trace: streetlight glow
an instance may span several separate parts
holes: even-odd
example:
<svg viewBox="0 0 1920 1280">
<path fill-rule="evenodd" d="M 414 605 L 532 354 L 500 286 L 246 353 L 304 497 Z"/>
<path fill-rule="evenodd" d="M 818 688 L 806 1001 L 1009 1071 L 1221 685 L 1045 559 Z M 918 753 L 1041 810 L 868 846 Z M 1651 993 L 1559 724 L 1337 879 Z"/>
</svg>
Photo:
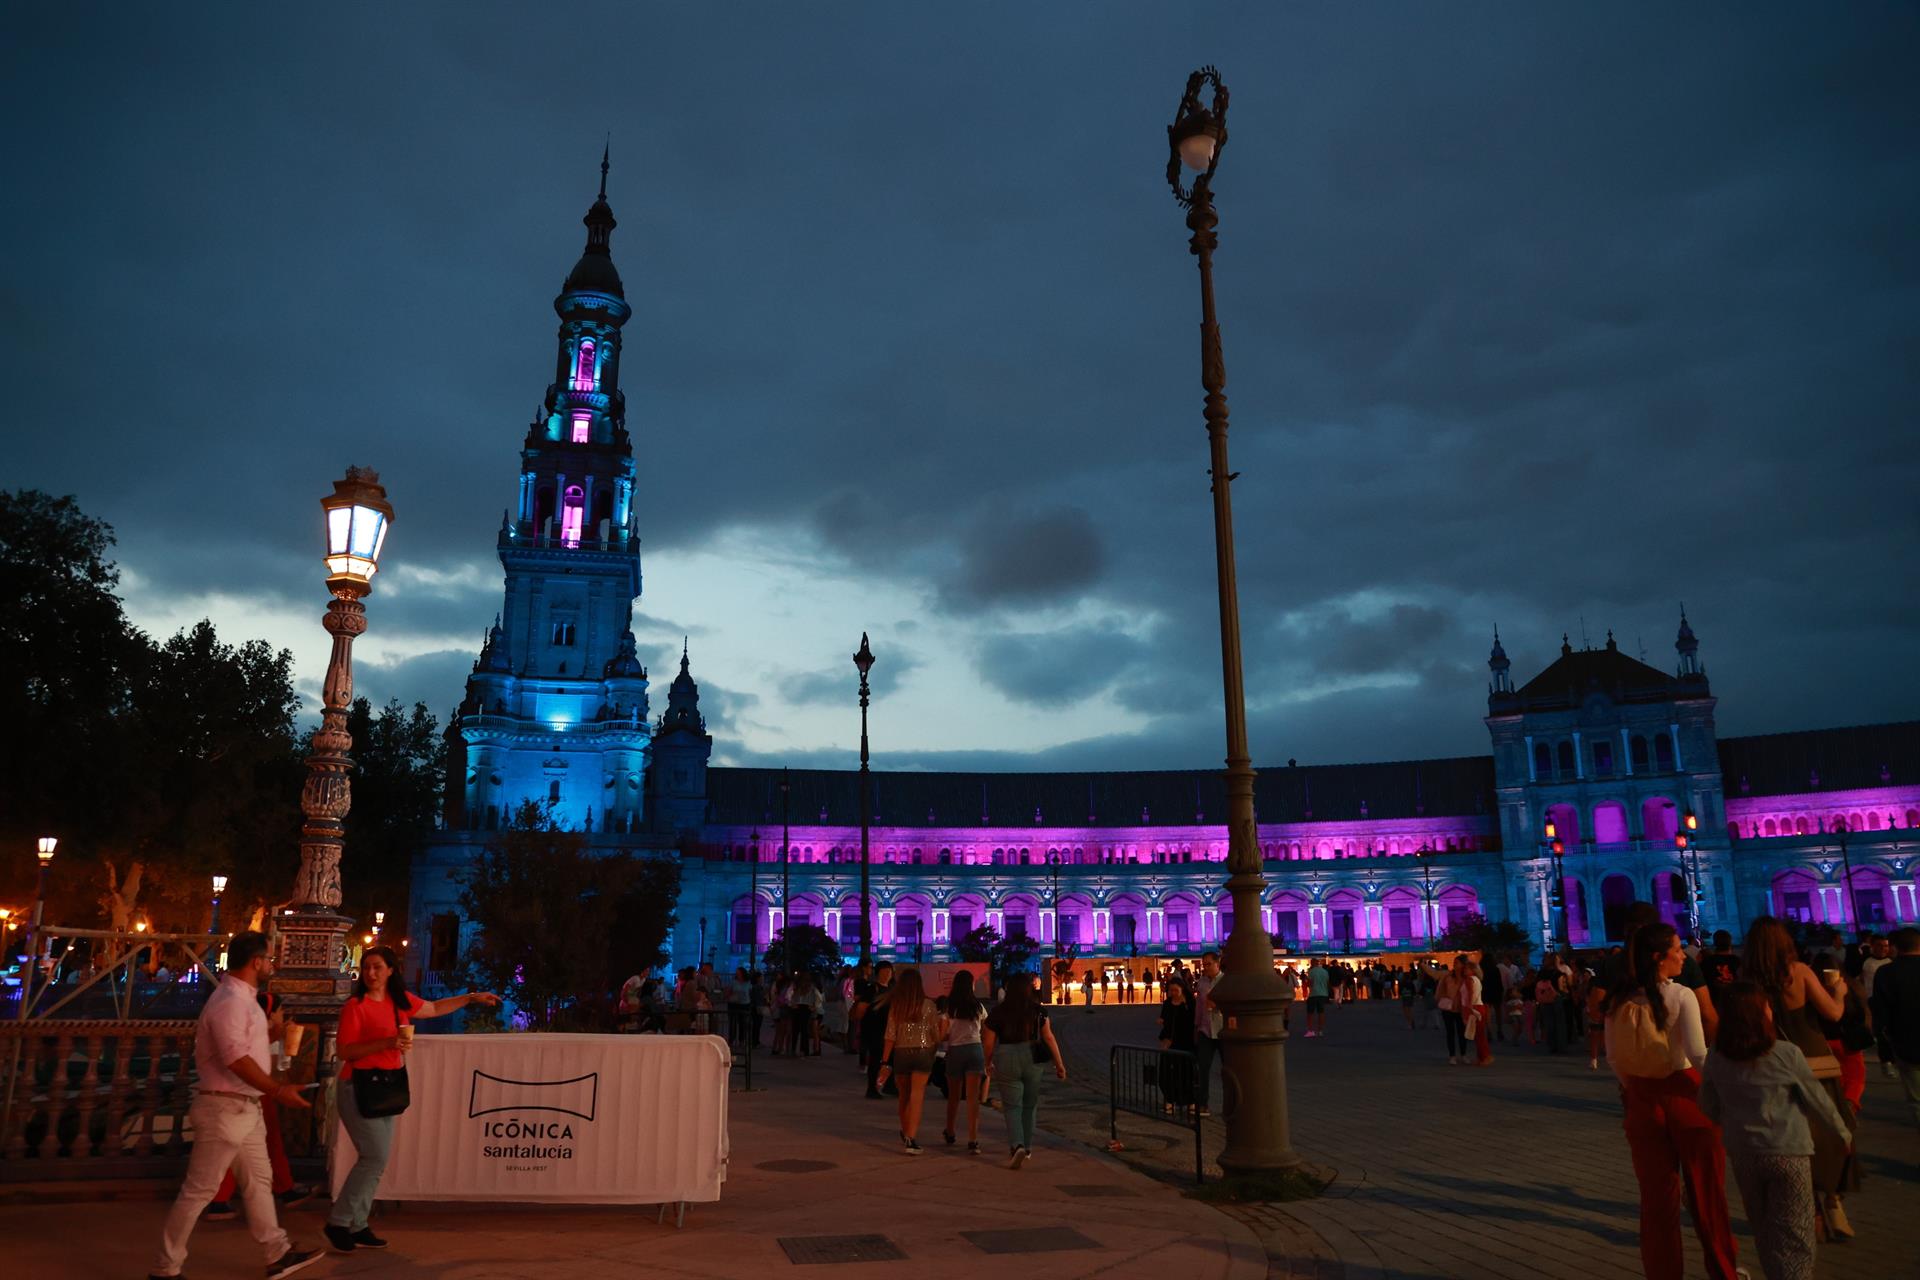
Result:
<svg viewBox="0 0 1920 1280">
<path fill-rule="evenodd" d="M 229 882 L 229 876 L 215 873 L 212 877 L 213 892 L 216 897 L 223 895 Z"/>
<path fill-rule="evenodd" d="M 386 502 L 384 489 L 378 482 L 377 472 L 350 466 L 344 479 L 334 482 L 335 494 L 322 499 L 326 528 L 327 552 L 325 559 L 329 572 L 329 583 L 342 579 L 364 589 L 377 570 L 378 562 L 393 515 L 392 507 Z"/>
<path fill-rule="evenodd" d="M 37 855 L 40 864 L 44 866 L 50 863 L 54 856 L 58 843 L 58 839 L 49 835 L 38 838 Z"/>
</svg>

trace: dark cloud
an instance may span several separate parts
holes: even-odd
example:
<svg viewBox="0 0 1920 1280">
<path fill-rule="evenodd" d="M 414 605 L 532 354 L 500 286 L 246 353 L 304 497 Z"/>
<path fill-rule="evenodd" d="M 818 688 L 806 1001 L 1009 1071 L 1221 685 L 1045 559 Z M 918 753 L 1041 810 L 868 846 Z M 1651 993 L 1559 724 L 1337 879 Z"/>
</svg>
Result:
<svg viewBox="0 0 1920 1280">
<path fill-rule="evenodd" d="M 790 705 L 821 704 L 848 704 L 858 697 L 858 673 L 848 653 L 843 667 L 827 662 L 812 670 L 782 670 L 771 674 L 766 682 Z M 870 697 L 883 698 L 897 691 L 905 677 L 923 664 L 910 649 L 884 639 L 875 651 L 875 661 L 869 676 Z"/>
<path fill-rule="evenodd" d="M 1916 354 L 1920 20 L 1910 8 L 1528 9 L 1479 25 L 1429 6 L 1206 10 L 1170 26 L 1159 8 L 1028 8 L 961 18 L 875 3 L 717 19 L 704 7 L 476 22 L 458 6 L 409 5 L 380 15 L 379 39 L 336 15 L 214 5 L 174 11 L 32 8 L 10 32 L 0 90 L 11 167 L 0 232 L 18 247 L 0 284 L 0 372 L 10 389 L 9 482 L 71 493 L 119 528 L 121 558 L 150 591 L 306 602 L 316 581 L 317 499 L 348 462 L 378 466 L 399 509 L 388 556 L 449 571 L 489 555 L 526 423 L 551 371 L 552 294 L 577 252 L 602 132 L 614 133 L 615 252 L 635 308 L 623 364 L 649 557 L 707 549 L 727 530 L 809 531 L 826 567 L 936 606 L 968 631 L 1009 695 L 1063 706 L 1110 689 L 1157 727 L 1047 759 L 1207 757 L 1218 649 L 1192 258 L 1160 177 L 1165 122 L 1189 66 L 1219 60 L 1233 87 L 1233 141 L 1219 172 L 1218 296 L 1229 377 L 1239 580 L 1256 717 L 1303 759 L 1482 749 L 1480 661 L 1496 621 L 1522 676 L 1550 661 L 1562 630 L 1639 636 L 1662 667 L 1682 597 L 1700 631 L 1728 733 L 1920 715 L 1920 603 L 1903 586 L 1920 547 L 1910 406 L 1920 401 Z M 476 638 L 500 602 L 486 581 L 374 595 L 374 625 L 392 636 Z M 1155 624 L 1062 643 L 1078 664 L 1026 643 L 1061 607 L 1088 602 Z M 641 638 L 657 672 L 682 635 L 734 623 L 650 594 Z M 969 673 L 924 668 L 913 679 L 967 696 Z M 764 671 L 801 667 L 770 643 Z"/>
<path fill-rule="evenodd" d="M 422 702 L 444 723 L 450 711 L 464 697 L 466 680 L 473 668 L 476 653 L 466 650 L 450 649 L 422 654 L 385 663 L 357 657 L 355 663 L 355 695 L 369 699 L 377 708 L 396 698 L 404 706 L 410 707 L 416 702 Z M 316 714 L 320 705 L 316 689 L 307 704 L 308 710 Z"/>
<path fill-rule="evenodd" d="M 974 664 L 981 679 L 1014 700 L 1044 707 L 1065 707 L 1099 694 L 1130 674 L 1149 655 L 1146 645 L 1115 623 L 1108 622 L 1039 632 L 989 634 L 978 643 Z"/>
</svg>

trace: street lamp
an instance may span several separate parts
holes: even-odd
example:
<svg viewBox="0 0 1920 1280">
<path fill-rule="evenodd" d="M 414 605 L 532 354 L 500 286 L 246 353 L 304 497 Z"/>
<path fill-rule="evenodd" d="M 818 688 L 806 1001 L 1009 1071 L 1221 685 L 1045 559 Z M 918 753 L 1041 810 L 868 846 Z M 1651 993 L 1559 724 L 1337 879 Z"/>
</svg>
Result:
<svg viewBox="0 0 1920 1280">
<path fill-rule="evenodd" d="M 867 965 L 871 958 L 870 863 L 871 788 L 867 715 L 870 698 L 869 673 L 875 661 L 867 635 L 863 632 L 860 648 L 852 657 L 859 674 L 859 702 L 861 714 L 859 797 L 861 831 L 860 902 L 860 964 Z"/>
<path fill-rule="evenodd" d="M 38 973 L 40 942 L 48 873 L 58 845 L 57 837 L 43 836 L 36 841 L 38 865 L 35 900 L 26 941 L 25 953 L 27 960 L 21 983 L 19 1014 L 22 1019 L 26 1018 L 33 977 Z"/>
<path fill-rule="evenodd" d="M 1426 918 L 1425 929 L 1429 951 L 1433 950 L 1436 935 L 1435 926 L 1434 903 L 1431 867 L 1434 851 L 1430 841 L 1423 845 L 1417 856 L 1422 866 L 1423 890 L 1426 909 Z"/>
<path fill-rule="evenodd" d="M 1695 943 L 1705 946 L 1705 932 L 1701 909 L 1704 897 L 1699 868 L 1697 841 L 1698 817 L 1690 808 L 1683 816 L 1680 829 L 1675 836 L 1675 846 L 1679 853 L 1688 886 L 1688 912 Z"/>
<path fill-rule="evenodd" d="M 212 899 L 212 908 L 211 933 L 217 936 L 220 932 L 220 910 L 221 900 L 229 882 L 229 876 L 217 873 L 211 876 L 213 894 Z"/>
<path fill-rule="evenodd" d="M 749 906 L 751 918 L 751 930 L 749 960 L 749 967 L 758 969 L 759 939 L 758 921 L 760 912 L 758 893 L 759 863 L 759 832 L 755 827 L 750 838 L 750 889 Z"/>
<path fill-rule="evenodd" d="M 334 493 L 320 499 L 324 514 L 326 581 L 332 599 L 322 622 L 333 643 L 324 681 L 321 727 L 313 736 L 302 794 L 301 864 L 290 899 L 295 911 L 280 918 L 277 963 L 290 1006 L 320 1009 L 330 1020 L 347 997 L 350 978 L 343 966 L 352 919 L 341 914 L 340 862 L 344 838 L 344 820 L 350 809 L 351 739 L 346 724 L 352 693 L 351 643 L 367 629 L 363 599 L 369 592 L 394 514 L 374 470 L 349 466 L 343 479 L 333 482 Z M 328 1060 L 332 1049 L 322 1045 L 322 1061 Z"/>
<path fill-rule="evenodd" d="M 790 901 L 790 771 L 784 765 L 780 787 L 782 803 L 782 871 L 781 882 L 783 921 L 789 921 Z M 835 939 L 836 948 L 839 940 Z"/>
<path fill-rule="evenodd" d="M 1569 938 L 1568 912 L 1565 894 L 1563 863 L 1565 848 L 1564 840 L 1558 836 L 1556 823 L 1548 816 L 1543 827 L 1543 840 L 1551 854 L 1554 877 L 1550 901 L 1557 917 L 1558 927 L 1557 940 L 1559 949 L 1563 951 L 1570 945 Z"/>
<path fill-rule="evenodd" d="M 1198 258 L 1201 286 L 1202 381 L 1209 443 L 1226 737 L 1225 781 L 1229 848 L 1227 888 L 1233 900 L 1234 926 L 1227 940 L 1222 973 L 1208 997 L 1227 1018 L 1222 1041 L 1227 1140 L 1218 1163 L 1231 1173 L 1288 1169 L 1301 1162 L 1290 1146 L 1285 1080 L 1284 1017 L 1291 995 L 1272 965 L 1271 942 L 1263 930 L 1260 909 L 1265 884 L 1256 836 L 1253 795 L 1255 777 L 1248 746 L 1230 490 L 1224 360 L 1215 309 L 1212 266 L 1217 222 L 1211 186 L 1227 136 L 1228 93 L 1215 69 L 1208 65 L 1190 75 L 1168 133 L 1167 181 L 1178 204 L 1186 210 L 1191 252 Z M 1182 167 L 1197 174 L 1190 187 L 1183 184 Z M 1211 106 L 1201 104 L 1202 88 L 1211 85 Z"/>
<path fill-rule="evenodd" d="M 1851 885 L 1851 867 L 1848 846 L 1849 830 L 1845 816 L 1835 819 L 1835 830 L 1839 836 L 1840 851 L 1843 864 L 1843 887 L 1845 896 L 1842 912 L 1843 922 L 1851 920 L 1854 925 L 1854 935 L 1857 942 L 1862 935 L 1858 919 L 1858 908 Z"/>
</svg>

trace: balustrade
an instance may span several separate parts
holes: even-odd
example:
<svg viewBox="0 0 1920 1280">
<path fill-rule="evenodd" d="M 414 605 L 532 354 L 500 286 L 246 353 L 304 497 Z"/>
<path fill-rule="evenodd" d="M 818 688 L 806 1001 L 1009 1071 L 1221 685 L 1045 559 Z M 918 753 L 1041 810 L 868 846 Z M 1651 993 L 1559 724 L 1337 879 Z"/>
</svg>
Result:
<svg viewBox="0 0 1920 1280">
<path fill-rule="evenodd" d="M 99 1021 L 74 1019 L 0 1023 L 0 1089 L 7 1101 L 0 1113 L 0 1181 L 112 1177 L 176 1171 L 192 1140 L 187 1120 L 194 1078 L 194 1021 Z"/>
</svg>

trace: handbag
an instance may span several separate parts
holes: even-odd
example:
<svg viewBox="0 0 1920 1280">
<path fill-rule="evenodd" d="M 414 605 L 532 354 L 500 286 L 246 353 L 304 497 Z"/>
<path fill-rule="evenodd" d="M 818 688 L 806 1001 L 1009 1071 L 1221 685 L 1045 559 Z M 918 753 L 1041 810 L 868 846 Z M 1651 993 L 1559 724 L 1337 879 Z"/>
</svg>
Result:
<svg viewBox="0 0 1920 1280">
<path fill-rule="evenodd" d="M 1053 1058 L 1041 1033 L 1046 1025 L 1046 1020 L 1043 1016 L 1036 1024 L 1034 1034 L 1030 1041 L 1033 1062 L 1040 1066 L 1052 1066 Z"/>
<path fill-rule="evenodd" d="M 406 1110 L 410 1103 L 410 1092 L 407 1069 L 403 1066 L 395 1069 L 373 1068 L 356 1068 L 351 1077 L 356 1108 L 364 1118 L 377 1118 L 398 1115 Z"/>
<path fill-rule="evenodd" d="M 1841 1065 L 1837 1057 L 1830 1053 L 1808 1057 L 1807 1062 L 1816 1081 L 1839 1080 L 1842 1073 Z"/>
</svg>

